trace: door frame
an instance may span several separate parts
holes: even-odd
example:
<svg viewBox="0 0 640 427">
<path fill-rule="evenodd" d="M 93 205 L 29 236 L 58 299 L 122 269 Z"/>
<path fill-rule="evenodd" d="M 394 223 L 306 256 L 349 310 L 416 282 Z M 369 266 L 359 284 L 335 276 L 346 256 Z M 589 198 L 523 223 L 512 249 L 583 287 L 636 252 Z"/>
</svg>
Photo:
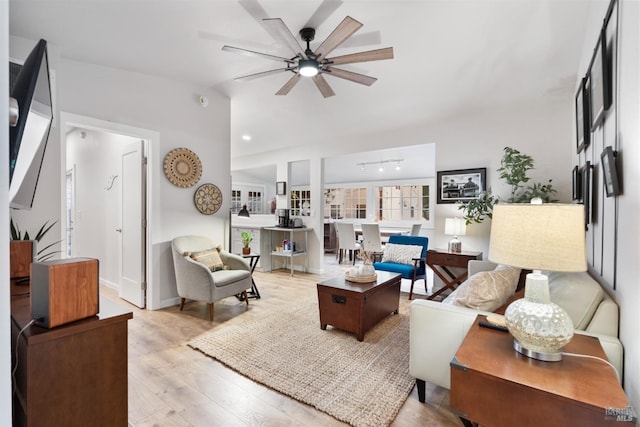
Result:
<svg viewBox="0 0 640 427">
<path fill-rule="evenodd" d="M 151 264 L 150 260 L 152 236 L 152 216 L 150 211 L 153 185 L 153 169 L 150 161 L 153 157 L 153 148 L 159 144 L 160 136 L 159 132 L 141 128 L 61 111 L 60 116 L 60 138 L 61 188 L 65 188 L 67 166 L 66 161 L 66 135 L 72 128 L 82 128 L 95 131 L 119 134 L 137 138 L 145 141 L 144 150 L 147 160 L 145 176 L 146 182 L 146 192 L 144 202 L 146 206 L 144 217 L 146 223 L 144 240 L 145 250 L 145 255 L 143 260 L 146 286 L 146 299 L 145 304 L 148 309 L 153 309 L 160 304 L 155 301 L 159 299 L 158 291 L 154 290 Z M 61 203 L 61 222 L 65 225 L 67 220 L 66 209 L 66 203 Z M 61 239 L 65 238 L 65 231 L 61 228 Z M 63 193 L 62 197 L 67 198 Z"/>
</svg>

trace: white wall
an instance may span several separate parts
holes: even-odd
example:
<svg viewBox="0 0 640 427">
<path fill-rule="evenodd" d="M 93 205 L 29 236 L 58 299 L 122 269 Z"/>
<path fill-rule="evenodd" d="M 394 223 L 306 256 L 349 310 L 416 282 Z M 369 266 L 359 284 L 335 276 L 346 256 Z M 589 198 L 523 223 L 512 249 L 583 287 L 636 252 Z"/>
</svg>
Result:
<svg viewBox="0 0 640 427">
<path fill-rule="evenodd" d="M 635 0 L 618 0 L 618 51 L 614 74 L 613 104 L 605 114 L 604 122 L 591 135 L 591 145 L 577 157 L 572 143 L 572 157 L 582 165 L 587 160 L 592 162 L 596 178 L 593 193 L 596 213 L 587 233 L 589 272 L 600 281 L 620 307 L 620 323 L 619 336 L 625 349 L 623 385 L 631 404 L 636 411 L 640 410 L 640 341 L 636 327 L 640 322 L 640 290 L 638 285 L 640 244 L 639 214 L 640 190 L 637 184 L 640 180 L 639 116 L 640 96 L 640 4 Z M 603 0 L 593 5 L 590 15 L 582 51 L 580 67 L 577 71 L 578 79 L 587 74 L 589 66 L 609 4 L 608 0 Z M 614 198 L 607 198 L 604 193 L 600 163 L 600 152 L 610 144 L 619 154 L 618 162 L 623 194 Z"/>
<path fill-rule="evenodd" d="M 638 117 L 640 117 L 640 29 L 640 3 L 635 0 L 620 0 L 620 21 L 619 26 L 620 54 L 619 92 L 620 96 L 618 138 L 619 148 L 622 158 L 622 180 L 624 187 L 624 194 L 618 197 L 618 224 L 619 232 L 617 254 L 617 288 L 612 296 L 620 306 L 620 338 L 625 348 L 624 377 L 625 390 L 636 412 L 640 411 L 640 340 L 637 329 L 640 322 L 640 288 L 639 284 L 640 270 L 640 230 L 639 226 L 640 204 L 640 146 L 640 133 Z M 587 40 L 585 44 L 592 44 L 593 40 Z"/>
<path fill-rule="evenodd" d="M 10 328 L 10 291 L 8 286 L 0 286 L 0 327 L 0 348 L 4 349 L 0 354 L 0 425 L 10 426 L 12 421 L 11 381 Z M 6 284 L 9 280 L 9 229 L 5 226 L 9 223 L 8 176 L 3 172 L 0 176 L 0 223 L 6 225 L 0 228 L 0 281 Z M 9 60 L 9 44 L 8 1 L 0 2 L 0 64 L 7 64 Z M 0 120 L 0 164 L 8 165 L 9 129 L 7 120 Z M 0 99 L 5 100 L 9 99 L 9 88 L 8 67 L 0 67 Z M 8 104 L 0 101 L 0 117 L 8 117 Z M 2 171 L 6 170 L 3 166 Z"/>
<path fill-rule="evenodd" d="M 155 77 L 71 61 L 63 60 L 59 74 L 59 87 L 61 110 L 155 131 L 159 133 L 159 140 L 151 142 L 149 159 L 150 177 L 149 189 L 151 196 L 151 226 L 149 233 L 151 246 L 149 287 L 153 287 L 150 308 L 158 308 L 175 303 L 177 299 L 170 246 L 170 240 L 179 234 L 202 234 L 210 236 L 217 241 L 224 242 L 230 205 L 229 198 L 224 199 L 222 208 L 215 214 L 210 216 L 199 214 L 192 199 L 198 186 L 208 182 L 218 186 L 224 195 L 230 195 L 229 140 L 229 101 L 217 93 L 185 84 Z M 202 164 L 202 176 L 198 184 L 190 188 L 178 188 L 167 180 L 163 171 L 163 158 L 171 149 L 185 147 L 198 154 Z M 203 108 L 197 100 L 200 95 L 209 97 L 209 107 Z"/>
<path fill-rule="evenodd" d="M 229 135 L 230 106 L 227 98 L 209 89 L 151 76 L 67 60 L 60 57 L 54 45 L 49 50 L 52 67 L 56 67 L 57 88 L 56 121 L 60 115 L 59 111 L 90 117 L 98 120 L 157 132 L 159 136 L 149 147 L 150 157 L 148 163 L 150 179 L 149 183 L 151 220 L 149 233 L 151 250 L 149 254 L 150 266 L 149 283 L 151 299 L 149 308 L 158 308 L 177 303 L 177 296 L 169 240 L 180 234 L 205 234 L 222 243 L 227 240 L 229 197 L 225 198 L 223 205 L 216 214 L 208 216 L 198 213 L 193 201 L 193 195 L 199 185 L 210 183 L 217 185 L 225 195 L 230 194 Z M 20 223 L 37 225 L 43 220 L 30 218 L 59 219 L 61 210 L 63 174 L 65 160 L 61 157 L 60 128 L 53 131 L 48 145 L 41 179 L 32 212 L 17 212 Z M 163 158 L 171 149 L 185 147 L 195 151 L 202 163 L 202 176 L 198 184 L 188 189 L 176 187 L 167 180 L 163 171 Z M 35 45 L 35 41 L 27 44 L 22 39 L 11 37 L 11 44 L 16 46 Z M 204 109 L 197 100 L 202 94 L 208 97 L 209 105 Z"/>
</svg>

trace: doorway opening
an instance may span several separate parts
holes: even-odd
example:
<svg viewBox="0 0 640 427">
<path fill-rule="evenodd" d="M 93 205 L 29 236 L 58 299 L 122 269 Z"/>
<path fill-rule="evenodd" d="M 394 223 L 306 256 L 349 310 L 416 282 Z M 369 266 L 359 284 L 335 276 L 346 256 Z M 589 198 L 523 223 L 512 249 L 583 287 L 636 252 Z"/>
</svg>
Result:
<svg viewBox="0 0 640 427">
<path fill-rule="evenodd" d="M 98 258 L 100 265 L 100 283 L 116 290 L 121 298 L 141 308 L 146 308 L 152 291 L 147 285 L 149 281 L 148 255 L 149 251 L 148 220 L 147 161 L 151 139 L 144 137 L 144 131 L 77 115 L 61 115 L 63 127 L 61 142 L 61 153 L 64 169 L 66 202 L 62 204 L 65 228 L 64 232 L 67 243 L 66 255 L 70 257 L 85 257 Z"/>
</svg>

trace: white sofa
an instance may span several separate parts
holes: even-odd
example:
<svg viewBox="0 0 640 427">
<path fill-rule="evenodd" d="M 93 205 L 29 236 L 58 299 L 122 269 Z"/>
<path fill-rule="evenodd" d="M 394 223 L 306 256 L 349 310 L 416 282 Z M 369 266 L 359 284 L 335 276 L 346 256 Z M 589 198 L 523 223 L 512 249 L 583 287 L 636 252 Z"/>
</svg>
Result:
<svg viewBox="0 0 640 427">
<path fill-rule="evenodd" d="M 425 381 L 450 389 L 450 362 L 478 314 L 488 315 L 489 313 L 449 304 L 426 300 L 414 300 L 410 307 L 410 373 L 416 378 L 420 401 L 424 402 Z M 618 306 L 606 293 L 597 282 L 586 273 L 548 273 L 551 300 L 566 310 L 573 321 L 577 333 L 598 337 L 610 363 L 617 369 L 619 381 L 622 375 L 623 348 L 618 338 Z M 496 265 L 487 261 L 469 261 L 469 277 L 478 272 L 492 270 Z"/>
</svg>

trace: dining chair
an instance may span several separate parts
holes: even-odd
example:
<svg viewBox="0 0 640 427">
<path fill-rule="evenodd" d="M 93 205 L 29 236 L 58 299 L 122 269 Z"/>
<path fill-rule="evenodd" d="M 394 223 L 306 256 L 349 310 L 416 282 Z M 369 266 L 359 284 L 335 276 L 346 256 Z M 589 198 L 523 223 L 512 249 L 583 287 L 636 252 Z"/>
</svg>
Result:
<svg viewBox="0 0 640 427">
<path fill-rule="evenodd" d="M 356 254 L 363 248 L 356 240 L 355 228 L 353 223 L 346 223 L 336 222 L 335 224 L 337 241 L 338 241 L 338 263 L 342 262 L 343 253 L 348 253 L 349 258 L 353 260 L 353 265 L 355 263 Z"/>
<path fill-rule="evenodd" d="M 383 249 L 381 236 L 380 232 L 380 228 L 378 223 L 363 223 L 362 226 L 362 232 L 363 238 L 362 245 L 364 251 L 372 253 L 375 261 L 377 261 L 382 257 Z"/>
<path fill-rule="evenodd" d="M 422 225 L 421 223 L 416 223 L 412 225 L 412 226 L 410 234 L 412 236 L 419 236 Z"/>
</svg>

